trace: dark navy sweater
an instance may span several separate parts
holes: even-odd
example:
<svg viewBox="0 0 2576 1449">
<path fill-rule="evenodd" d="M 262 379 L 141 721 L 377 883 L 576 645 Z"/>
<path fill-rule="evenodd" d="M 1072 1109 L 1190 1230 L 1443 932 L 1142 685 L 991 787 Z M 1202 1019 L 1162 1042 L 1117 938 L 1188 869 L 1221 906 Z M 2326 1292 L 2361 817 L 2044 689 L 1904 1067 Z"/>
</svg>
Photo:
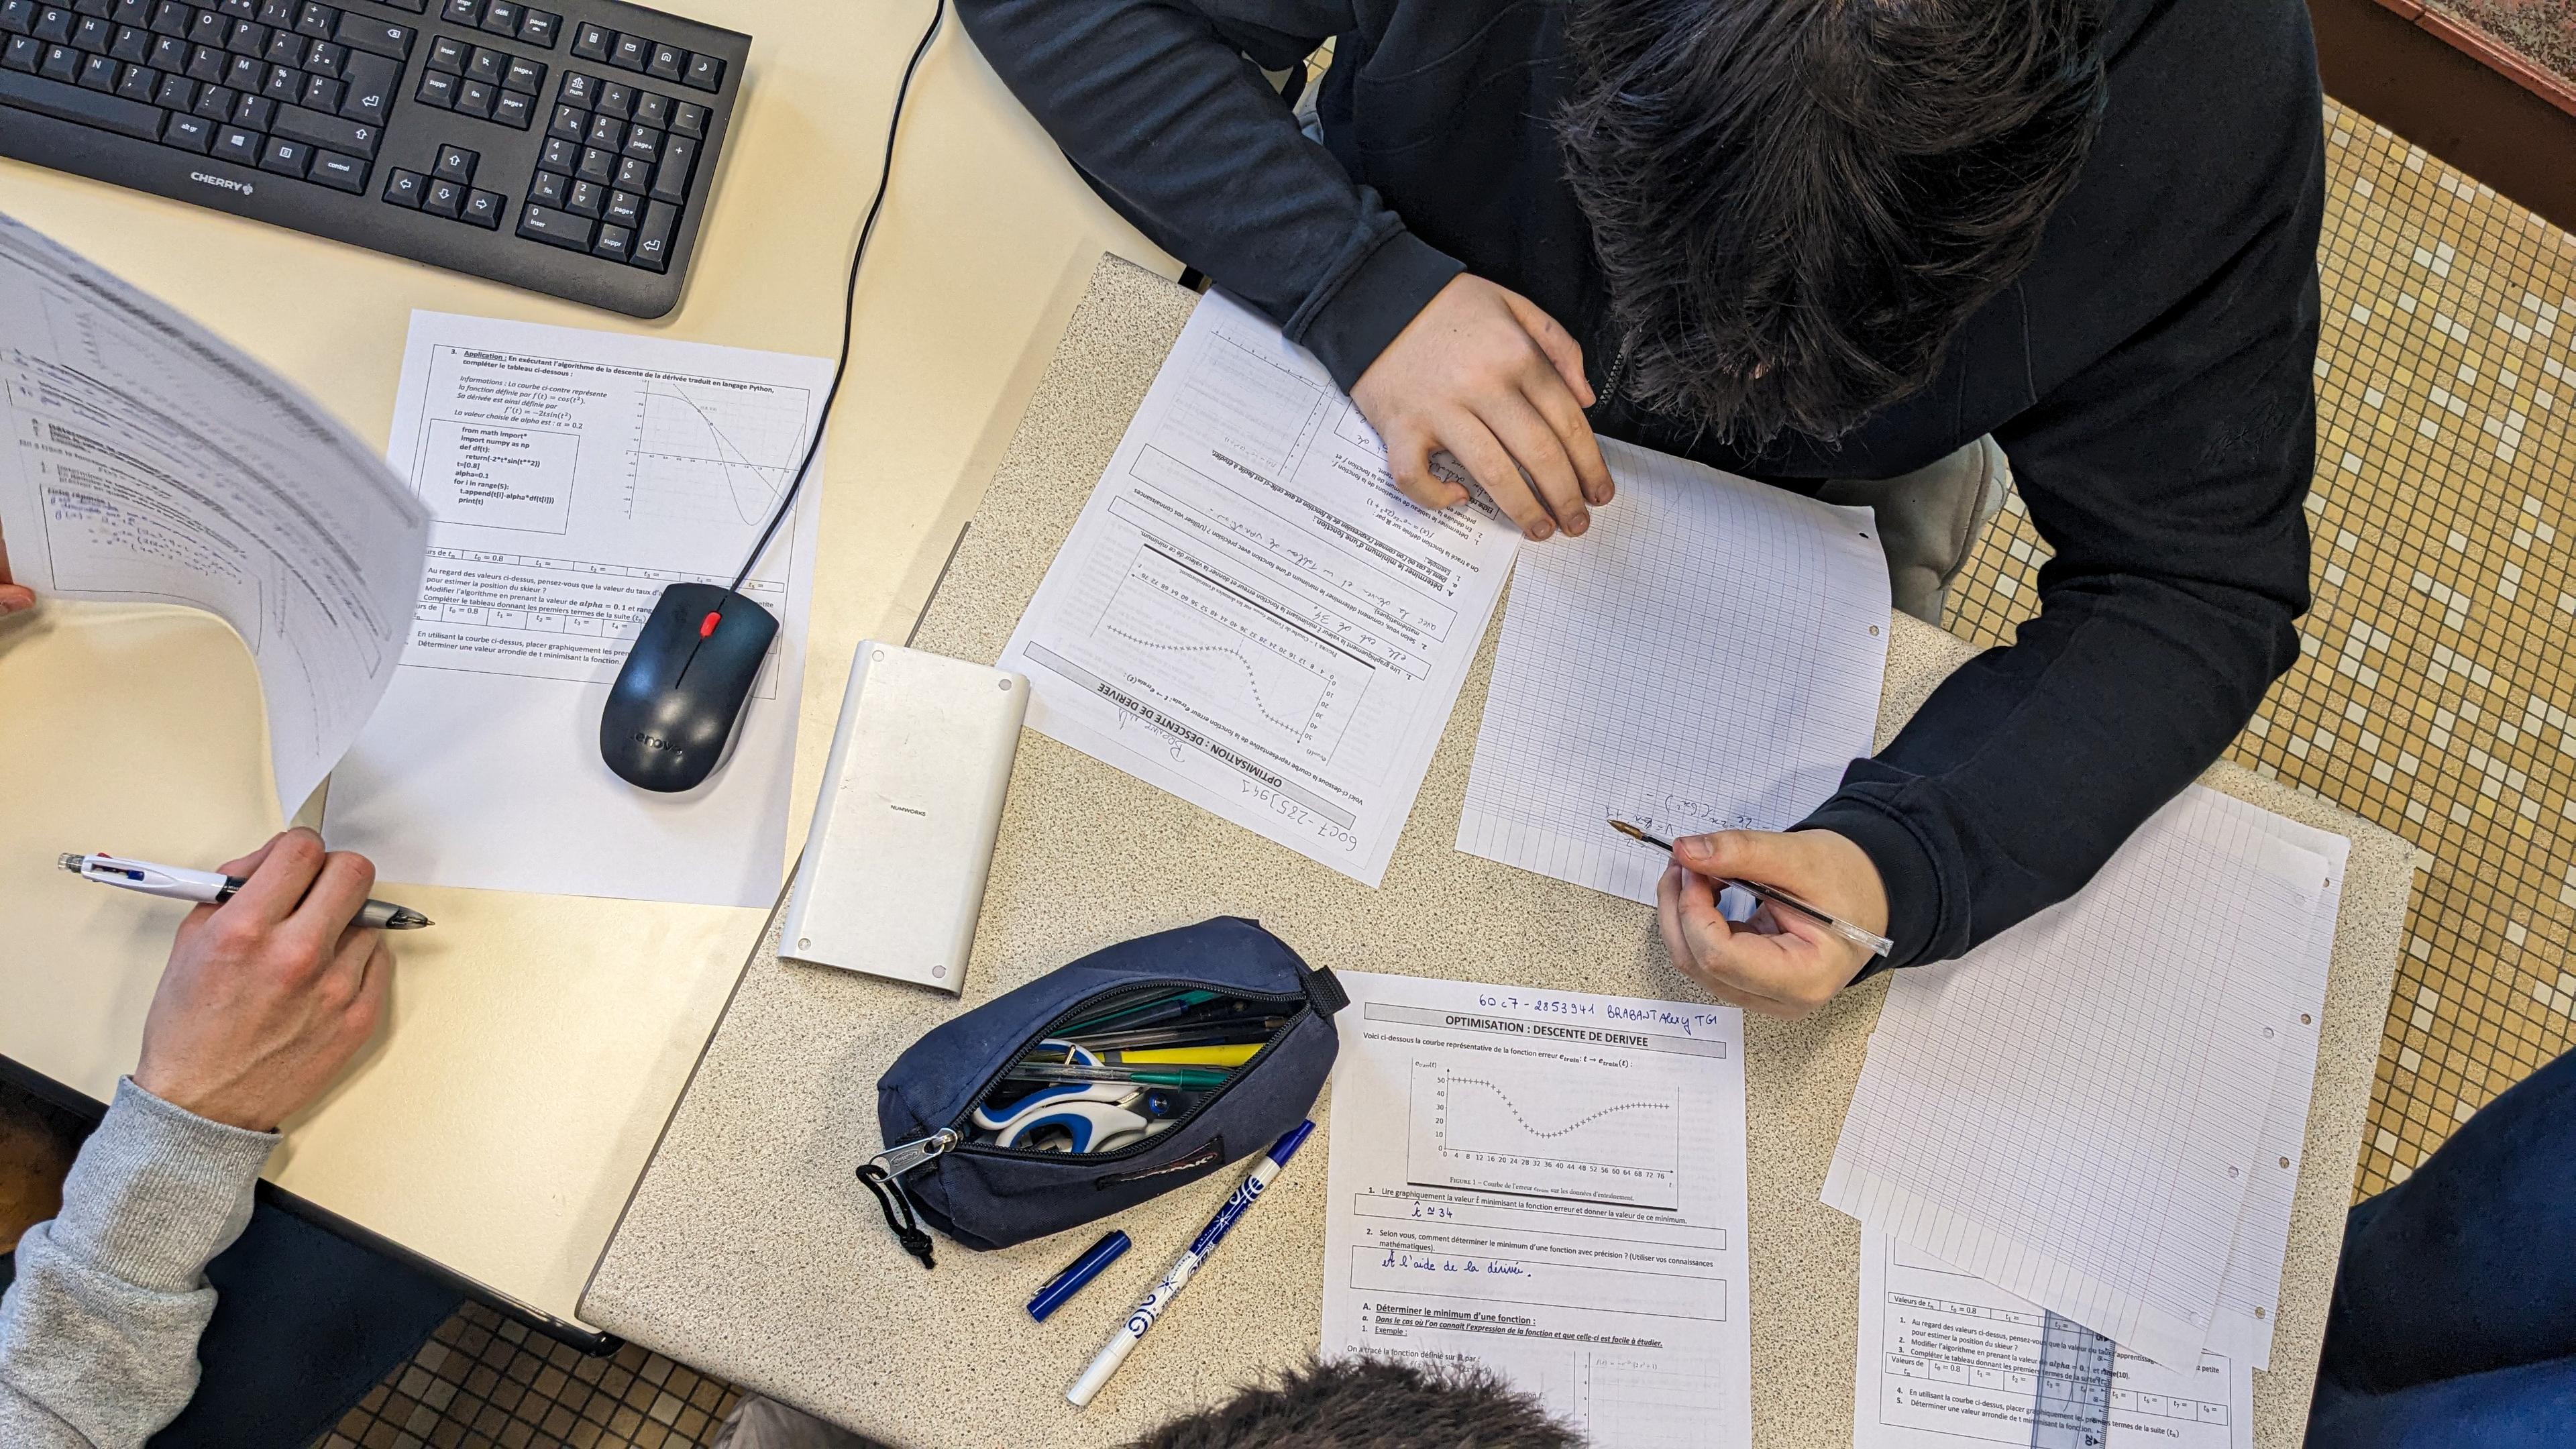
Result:
<svg viewBox="0 0 2576 1449">
<path fill-rule="evenodd" d="M 1599 431 L 1792 488 L 1907 472 L 1991 431 L 2005 449 L 2034 523 L 2055 554 L 2040 572 L 2040 615 L 1951 676 L 1887 750 L 1851 765 L 1837 793 L 1804 822 L 1852 837 L 1883 874 L 1899 966 L 1951 957 L 2079 889 L 2137 825 L 2217 757 L 2298 652 L 2292 621 L 2307 607 L 2308 540 L 2302 506 L 2313 467 L 2316 247 L 2322 204 L 2321 94 L 2301 0 L 2112 0 L 2104 37 L 2111 97 L 2099 137 L 2030 268 L 1964 325 L 1934 381 L 1831 444 L 1790 436 L 1752 455 L 1609 397 L 1592 418 Z M 1347 387 L 1461 267 L 1531 297 L 1583 341 L 1597 391 L 1617 350 L 1586 221 L 1566 186 L 1552 120 L 1572 81 L 1560 0 L 959 0 L 961 16 L 987 58 L 1104 196 L 1159 244 L 1278 321 Z M 1330 36 L 1337 46 L 1319 101 L 1325 145 L 1306 139 L 1255 66 L 1284 69 Z"/>
</svg>

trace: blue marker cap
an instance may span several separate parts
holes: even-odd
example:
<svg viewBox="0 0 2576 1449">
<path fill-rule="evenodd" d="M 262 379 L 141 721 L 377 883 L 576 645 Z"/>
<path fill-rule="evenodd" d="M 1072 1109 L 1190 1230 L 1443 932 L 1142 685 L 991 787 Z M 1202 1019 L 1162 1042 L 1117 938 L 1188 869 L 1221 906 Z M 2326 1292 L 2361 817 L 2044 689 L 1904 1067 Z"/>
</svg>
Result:
<svg viewBox="0 0 2576 1449">
<path fill-rule="evenodd" d="M 1108 1265 L 1131 1248 L 1131 1240 L 1123 1231 L 1112 1230 L 1044 1286 L 1026 1307 L 1034 1320 L 1043 1322 L 1060 1306 L 1081 1290 Z"/>
</svg>

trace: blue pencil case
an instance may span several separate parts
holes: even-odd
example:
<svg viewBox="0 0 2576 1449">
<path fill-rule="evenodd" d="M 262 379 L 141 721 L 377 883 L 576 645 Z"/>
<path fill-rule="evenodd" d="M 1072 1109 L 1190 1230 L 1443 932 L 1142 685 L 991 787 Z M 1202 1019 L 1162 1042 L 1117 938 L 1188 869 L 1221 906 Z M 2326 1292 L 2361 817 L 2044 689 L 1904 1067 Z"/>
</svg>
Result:
<svg viewBox="0 0 2576 1449">
<path fill-rule="evenodd" d="M 928 1267 L 934 1263 L 926 1225 L 975 1250 L 1003 1248 L 1114 1214 L 1250 1156 L 1304 1120 L 1336 1059 L 1338 1039 L 1332 1016 L 1348 1002 L 1339 984 L 1253 920 L 1221 917 L 1101 949 L 937 1027 L 908 1048 L 878 1081 L 882 1151 L 857 1170 L 904 1248 Z M 1169 1064 L 1165 1038 L 1223 1041 L 1224 1045 L 1175 1049 L 1241 1059 L 1225 1068 Z"/>
</svg>

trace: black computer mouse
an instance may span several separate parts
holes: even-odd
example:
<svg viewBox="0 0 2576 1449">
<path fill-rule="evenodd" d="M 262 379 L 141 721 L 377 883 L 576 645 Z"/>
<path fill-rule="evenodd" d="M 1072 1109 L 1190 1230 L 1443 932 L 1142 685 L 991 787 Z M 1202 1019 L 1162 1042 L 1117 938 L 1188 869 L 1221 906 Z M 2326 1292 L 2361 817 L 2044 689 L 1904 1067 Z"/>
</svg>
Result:
<svg viewBox="0 0 2576 1449">
<path fill-rule="evenodd" d="M 681 792 L 699 786 L 721 762 L 765 655 L 778 631 L 777 619 L 752 599 L 710 584 L 676 583 L 666 588 L 645 623 L 609 694 L 601 719 L 600 746 L 605 763 L 619 776 L 642 789 Z"/>
</svg>

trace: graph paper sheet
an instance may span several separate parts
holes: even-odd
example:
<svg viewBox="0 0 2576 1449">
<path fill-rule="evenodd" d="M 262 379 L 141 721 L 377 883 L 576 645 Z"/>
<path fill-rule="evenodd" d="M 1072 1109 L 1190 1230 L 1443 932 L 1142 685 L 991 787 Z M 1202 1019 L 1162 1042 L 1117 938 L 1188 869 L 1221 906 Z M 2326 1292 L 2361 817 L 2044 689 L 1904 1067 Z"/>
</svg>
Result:
<svg viewBox="0 0 2576 1449">
<path fill-rule="evenodd" d="M 1317 362 L 1258 315 L 1212 292 L 1196 308 L 998 661 L 1031 679 L 1030 727 L 1373 887 L 1382 877 L 1511 567 L 1519 535 L 1483 496 L 1437 513 L 1404 499 L 1386 470 L 1382 443 Z"/>
<path fill-rule="evenodd" d="M 820 483 L 820 466 L 741 590 L 777 617 L 781 627 L 736 729 L 730 757 L 702 787 L 670 796 L 637 789 L 608 770 L 597 740 L 606 697 L 645 618 L 671 582 L 731 583 L 802 457 L 830 383 L 830 359 L 438 313 L 413 313 L 388 454 L 433 516 L 426 579 L 391 688 L 332 780 L 325 821 L 334 846 L 369 853 L 387 881 L 746 906 L 773 902 L 784 868 Z"/>
<path fill-rule="evenodd" d="M 1856 1372 L 1854 1449 L 1965 1449 L 2084 1441 L 2053 1431 L 2076 1427 L 2058 1406 L 2073 1392 L 2103 1395 L 2080 1420 L 2105 1426 L 2104 1449 L 2253 1449 L 2250 1364 L 2211 1347 L 2186 1369 L 2168 1368 L 2128 1351 L 2113 1351 L 2106 1374 L 2080 1373 L 2080 1383 L 2067 1383 L 2062 1351 L 2051 1352 L 2042 1309 L 1879 1232 L 1862 1232 L 1859 1349 Z M 2058 1371 L 2060 1383 L 2043 1386 L 2042 1364 Z"/>
<path fill-rule="evenodd" d="M 2302 1066 L 2287 1044 L 2297 1029 L 2318 921 L 2331 918 L 2335 874 L 2303 828 L 2196 785 L 2149 819 L 2080 895 L 2015 927 L 1959 961 L 1900 973 L 1883 1008 L 1825 1186 L 1823 1201 L 1906 1243 L 2165 1365 L 2191 1364 L 2215 1332 L 2229 1260 L 2266 1138 L 2278 1071 Z"/>
<path fill-rule="evenodd" d="M 1597 1449 L 1746 1449 L 1750 1442 L 1747 1203 L 1742 1014 L 1732 1008 L 1345 971 L 1351 1006 L 1337 1016 L 1342 1044 L 1332 1079 L 1322 1343 L 1325 1353 L 1400 1357 L 1431 1367 L 1470 1358 L 1538 1396 Z"/>
<path fill-rule="evenodd" d="M 1601 445 L 1620 492 L 1583 537 L 1524 549 L 1511 592 L 1457 838 L 1459 850 L 1648 904 L 1666 857 L 1609 831 L 1605 819 L 1619 817 L 1668 837 L 1726 828 L 1781 829 L 1830 796 L 1848 762 L 1870 752 L 1885 663 L 1890 592 L 1870 510 L 1832 506 L 1605 438 Z"/>
</svg>

